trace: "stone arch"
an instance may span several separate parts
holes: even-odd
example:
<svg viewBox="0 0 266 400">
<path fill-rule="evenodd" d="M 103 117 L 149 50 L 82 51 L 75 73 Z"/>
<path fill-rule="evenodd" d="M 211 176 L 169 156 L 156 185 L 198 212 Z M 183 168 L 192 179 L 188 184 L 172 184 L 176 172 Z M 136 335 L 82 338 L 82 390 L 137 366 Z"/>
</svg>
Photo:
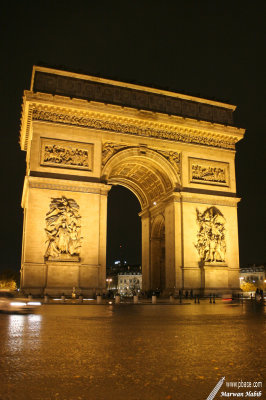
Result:
<svg viewBox="0 0 266 400">
<path fill-rule="evenodd" d="M 214 290 L 239 291 L 238 231 L 237 226 L 237 204 L 234 159 L 235 144 L 243 137 L 245 131 L 231 125 L 234 106 L 160 90 L 34 66 L 30 91 L 26 91 L 23 100 L 21 132 L 21 149 L 27 151 L 27 171 L 24 183 L 22 202 L 24 217 L 21 269 L 21 287 L 26 293 L 59 295 L 63 293 L 71 294 L 74 286 L 88 295 L 106 288 L 106 242 L 107 196 L 112 185 L 120 184 L 131 190 L 138 198 L 142 209 L 140 213 L 142 230 L 142 274 L 143 290 L 151 290 L 151 242 L 162 239 L 165 225 L 165 294 L 179 289 L 201 291 L 207 294 Z M 47 238 L 46 215 L 53 198 L 60 199 L 74 199 L 79 209 L 82 240 L 74 250 L 66 251 L 66 244 L 57 246 L 51 251 L 47 251 Z M 202 214 L 211 206 L 221 210 L 222 216 L 218 212 Z M 214 225 L 214 233 L 210 232 L 210 220 Z M 72 225 L 73 241 L 77 232 Z M 181 152 L 184 169 L 181 171 Z M 219 169 L 222 176 L 216 176 Z M 55 240 L 52 233 L 49 240 Z M 196 208 L 200 214 L 197 219 Z M 209 114 L 214 117 L 209 121 Z"/>
<path fill-rule="evenodd" d="M 119 184 L 125 186 L 135 194 L 140 202 L 142 210 L 159 201 L 164 196 L 173 191 L 176 187 L 180 186 L 180 178 L 178 172 L 170 162 L 164 156 L 157 152 L 143 147 L 134 147 L 125 149 L 119 151 L 109 159 L 103 168 L 102 173 L 102 179 L 109 184 Z"/>
<path fill-rule="evenodd" d="M 159 288 L 162 292 L 165 288 L 165 219 L 163 215 L 159 214 L 152 220 L 151 225 L 151 241 L 150 239 L 151 245 L 151 288 L 154 289 Z"/>
<path fill-rule="evenodd" d="M 151 238 L 157 238 L 161 237 L 162 231 L 164 231 L 165 220 L 163 214 L 159 214 L 153 219 L 152 223 L 151 232 Z"/>
</svg>

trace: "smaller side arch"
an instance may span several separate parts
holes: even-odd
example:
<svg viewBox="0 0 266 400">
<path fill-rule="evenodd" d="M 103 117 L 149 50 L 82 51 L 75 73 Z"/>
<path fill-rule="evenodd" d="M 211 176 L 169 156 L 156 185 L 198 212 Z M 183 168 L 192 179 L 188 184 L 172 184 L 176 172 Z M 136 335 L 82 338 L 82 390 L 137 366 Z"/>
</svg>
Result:
<svg viewBox="0 0 266 400">
<path fill-rule="evenodd" d="M 165 288 L 165 220 L 163 215 L 159 213 L 154 219 L 152 223 L 151 230 L 151 238 L 150 242 L 151 246 L 151 288 L 155 290 L 156 289 L 160 289 L 162 292 Z"/>
</svg>

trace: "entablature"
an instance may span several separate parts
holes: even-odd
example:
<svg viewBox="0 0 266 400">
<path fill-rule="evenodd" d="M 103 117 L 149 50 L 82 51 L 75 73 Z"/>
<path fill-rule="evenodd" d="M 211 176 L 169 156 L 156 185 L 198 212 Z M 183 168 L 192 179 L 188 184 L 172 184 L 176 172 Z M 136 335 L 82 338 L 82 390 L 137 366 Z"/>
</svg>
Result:
<svg viewBox="0 0 266 400">
<path fill-rule="evenodd" d="M 196 193 L 198 192 L 191 193 L 183 191 L 179 191 L 177 192 L 172 192 L 169 196 L 164 198 L 165 203 L 173 202 L 184 203 L 193 203 L 207 205 L 219 205 L 224 206 L 237 207 L 237 205 L 242 199 L 233 194 L 229 196 L 228 193 L 218 193 L 214 191 L 212 194 L 209 190 L 209 193 Z"/>
<path fill-rule="evenodd" d="M 29 189 L 41 189 L 56 190 L 73 192 L 90 193 L 102 195 L 107 195 L 112 186 L 104 183 L 84 182 L 85 181 L 80 182 L 73 180 L 56 179 L 52 178 L 42 177 L 26 176 L 24 180 L 22 199 L 21 204 L 22 208 L 25 208 L 26 201 Z"/>
<path fill-rule="evenodd" d="M 235 150 L 235 143 L 243 138 L 245 130 L 243 129 L 216 123 L 160 113 L 101 103 L 79 99 L 72 99 L 68 97 L 48 94 L 44 93 L 34 93 L 26 90 L 24 94 L 21 124 L 20 142 L 22 150 L 27 150 L 28 143 L 31 125 L 34 120 L 80 127 L 98 130 L 114 132 L 173 141 L 193 144 L 197 144 L 222 149 Z"/>
</svg>

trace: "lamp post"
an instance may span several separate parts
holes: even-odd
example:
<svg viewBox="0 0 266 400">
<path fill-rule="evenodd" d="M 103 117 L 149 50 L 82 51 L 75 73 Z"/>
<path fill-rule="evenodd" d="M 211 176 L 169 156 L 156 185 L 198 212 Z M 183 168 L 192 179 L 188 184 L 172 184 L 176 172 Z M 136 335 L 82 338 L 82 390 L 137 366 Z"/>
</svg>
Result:
<svg viewBox="0 0 266 400">
<path fill-rule="evenodd" d="M 106 279 L 107 285 L 108 290 L 110 290 L 110 285 L 112 281 L 112 278 L 108 278 Z"/>
<path fill-rule="evenodd" d="M 241 289 L 241 285 L 243 284 L 244 277 L 239 277 L 240 283 L 240 287 Z"/>
</svg>

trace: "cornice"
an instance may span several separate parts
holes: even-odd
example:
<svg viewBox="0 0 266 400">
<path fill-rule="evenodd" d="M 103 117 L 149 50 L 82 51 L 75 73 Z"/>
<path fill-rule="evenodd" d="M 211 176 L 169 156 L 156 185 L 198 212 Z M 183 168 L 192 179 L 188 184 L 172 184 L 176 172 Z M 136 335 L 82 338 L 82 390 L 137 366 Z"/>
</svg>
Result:
<svg viewBox="0 0 266 400">
<path fill-rule="evenodd" d="M 28 191 L 29 188 L 44 189 L 55 190 L 76 192 L 87 193 L 93 193 L 102 195 L 106 195 L 111 188 L 111 186 L 106 184 L 101 183 L 87 182 L 81 182 L 65 180 L 59 179 L 61 180 L 50 178 L 45 178 L 26 176 L 24 182 L 23 192 L 22 199 L 22 207 L 24 207 Z"/>
<path fill-rule="evenodd" d="M 224 206 L 237 207 L 237 205 L 241 200 L 241 198 L 222 195 L 208 194 L 203 195 L 199 193 L 190 193 L 179 191 L 181 192 L 173 192 L 167 197 L 163 200 L 167 203 L 176 202 L 181 203 L 195 203 L 205 205 L 219 205 Z"/>
<path fill-rule="evenodd" d="M 163 139 L 186 143 L 197 144 L 224 149 L 234 150 L 236 142 L 243 138 L 245 130 L 225 125 L 194 120 L 190 118 L 186 118 L 116 106 L 76 99 L 72 99 L 61 96 L 55 96 L 48 94 L 33 93 L 26 91 L 23 104 L 21 124 L 21 134 L 20 141 L 22 150 L 26 150 L 30 132 L 31 122 L 34 120 L 107 131 L 115 132 L 125 134 Z"/>
<path fill-rule="evenodd" d="M 208 205 L 222 205 L 226 206 L 237 207 L 238 202 L 241 200 L 240 198 L 227 196 L 219 196 L 215 195 L 207 194 L 202 195 L 197 193 L 193 194 L 184 192 L 180 192 L 180 197 L 182 200 L 182 202 L 194 203 Z"/>
</svg>

